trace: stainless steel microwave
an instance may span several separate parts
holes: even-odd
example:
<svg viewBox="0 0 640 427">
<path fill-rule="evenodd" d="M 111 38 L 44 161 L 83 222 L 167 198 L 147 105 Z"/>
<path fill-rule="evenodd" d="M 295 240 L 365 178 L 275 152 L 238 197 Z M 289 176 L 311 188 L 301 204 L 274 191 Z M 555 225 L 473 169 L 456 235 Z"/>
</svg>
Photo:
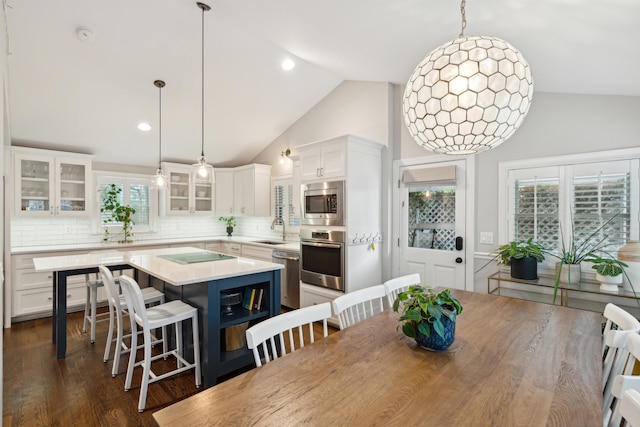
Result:
<svg viewBox="0 0 640 427">
<path fill-rule="evenodd" d="M 344 226 L 344 219 L 345 203 L 344 201 L 345 185 L 344 181 L 327 182 L 304 184 L 301 187 L 301 201 L 302 207 L 301 224 L 308 225 Z"/>
</svg>

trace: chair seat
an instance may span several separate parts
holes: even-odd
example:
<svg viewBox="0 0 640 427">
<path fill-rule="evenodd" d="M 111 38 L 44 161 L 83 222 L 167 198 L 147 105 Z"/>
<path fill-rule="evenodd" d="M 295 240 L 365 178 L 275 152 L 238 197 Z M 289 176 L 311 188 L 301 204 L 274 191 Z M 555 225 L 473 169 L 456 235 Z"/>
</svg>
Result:
<svg viewBox="0 0 640 427">
<path fill-rule="evenodd" d="M 170 301 L 158 306 L 147 308 L 147 314 L 149 323 L 148 328 L 153 329 L 158 328 L 165 325 L 192 318 L 194 312 L 197 313 L 197 309 L 181 301 Z M 136 314 L 136 320 L 142 322 Z"/>
</svg>

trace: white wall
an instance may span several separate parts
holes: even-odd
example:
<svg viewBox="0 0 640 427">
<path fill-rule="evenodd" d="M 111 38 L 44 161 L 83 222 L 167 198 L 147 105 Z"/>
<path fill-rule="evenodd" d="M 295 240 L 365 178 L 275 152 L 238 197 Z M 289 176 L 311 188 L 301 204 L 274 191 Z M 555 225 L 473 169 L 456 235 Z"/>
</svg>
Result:
<svg viewBox="0 0 640 427">
<path fill-rule="evenodd" d="M 272 165 L 272 176 L 291 173 L 291 162 L 285 162 L 284 166 L 279 165 L 280 153 L 288 148 L 295 152 L 294 147 L 305 144 L 350 134 L 387 145 L 389 145 L 391 124 L 389 115 L 391 102 L 391 84 L 384 82 L 372 82 L 346 81 L 341 84 L 284 132 L 257 156 L 251 162 Z"/>
</svg>

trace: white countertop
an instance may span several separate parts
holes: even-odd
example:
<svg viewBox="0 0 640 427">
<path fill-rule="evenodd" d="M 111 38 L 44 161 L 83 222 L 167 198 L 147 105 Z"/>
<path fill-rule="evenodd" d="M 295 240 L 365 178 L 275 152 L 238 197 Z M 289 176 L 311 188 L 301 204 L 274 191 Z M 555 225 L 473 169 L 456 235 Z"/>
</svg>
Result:
<svg viewBox="0 0 640 427">
<path fill-rule="evenodd" d="M 39 272 L 57 271 L 95 267 L 101 264 L 108 266 L 112 265 L 127 264 L 173 285 L 178 286 L 245 275 L 282 269 L 284 265 L 259 260 L 237 257 L 231 259 L 185 264 L 181 264 L 173 261 L 158 257 L 158 255 L 165 255 L 196 252 L 204 251 L 202 249 L 189 247 L 173 248 L 151 249 L 135 251 L 121 251 L 113 250 L 75 255 L 34 258 L 35 270 Z"/>
<path fill-rule="evenodd" d="M 15 247 L 11 249 L 11 254 L 14 255 L 49 252 L 62 251 L 71 251 L 84 250 L 88 251 L 105 250 L 129 250 L 137 247 L 191 243 L 210 243 L 219 242 L 228 243 L 251 244 L 256 246 L 293 251 L 299 251 L 299 242 L 295 241 L 293 242 L 289 241 L 275 245 L 271 244 L 257 243 L 263 241 L 271 241 L 276 242 L 279 240 L 275 239 L 245 236 L 234 236 L 230 237 L 224 235 L 217 236 L 194 238 L 185 238 L 145 240 L 135 240 L 131 243 L 125 244 L 113 242 L 103 243 L 102 242 L 81 244 L 45 246 L 35 246 Z"/>
</svg>

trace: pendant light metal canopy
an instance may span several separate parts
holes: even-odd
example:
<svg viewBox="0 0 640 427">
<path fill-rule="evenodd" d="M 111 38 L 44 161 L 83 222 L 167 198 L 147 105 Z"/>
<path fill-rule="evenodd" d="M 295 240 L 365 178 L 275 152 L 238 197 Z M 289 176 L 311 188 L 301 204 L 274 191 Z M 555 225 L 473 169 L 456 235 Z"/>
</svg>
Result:
<svg viewBox="0 0 640 427">
<path fill-rule="evenodd" d="M 213 184 L 215 179 L 213 167 L 208 163 L 204 153 L 204 74 L 204 45 L 205 37 L 204 14 L 211 9 L 209 5 L 197 1 L 197 5 L 202 11 L 202 78 L 201 82 L 202 92 L 202 116 L 201 120 L 202 130 L 202 139 L 201 154 L 196 164 L 193 164 L 191 170 L 192 179 L 197 184 Z"/>
<path fill-rule="evenodd" d="M 533 82 L 529 65 L 520 52 L 507 42 L 498 38 L 484 36 L 464 37 L 466 24 L 465 7 L 466 1 L 461 1 L 462 28 L 459 38 L 448 42 L 429 53 L 415 69 L 406 85 L 403 100 L 404 121 L 416 143 L 434 152 L 455 155 L 472 154 L 496 147 L 513 135 L 523 121 L 529 109 L 533 94 Z"/>
<path fill-rule="evenodd" d="M 166 175 L 165 177 L 162 167 L 162 154 L 161 150 L 162 144 L 161 140 L 162 130 L 161 126 L 162 120 L 162 101 L 161 96 L 162 88 L 165 87 L 165 82 L 161 80 L 155 80 L 154 84 L 159 90 L 159 127 L 158 125 L 159 133 L 159 155 L 158 168 L 155 175 L 152 177 L 151 182 L 152 187 L 160 189 L 164 189 L 168 188 L 168 180 Z"/>
</svg>

